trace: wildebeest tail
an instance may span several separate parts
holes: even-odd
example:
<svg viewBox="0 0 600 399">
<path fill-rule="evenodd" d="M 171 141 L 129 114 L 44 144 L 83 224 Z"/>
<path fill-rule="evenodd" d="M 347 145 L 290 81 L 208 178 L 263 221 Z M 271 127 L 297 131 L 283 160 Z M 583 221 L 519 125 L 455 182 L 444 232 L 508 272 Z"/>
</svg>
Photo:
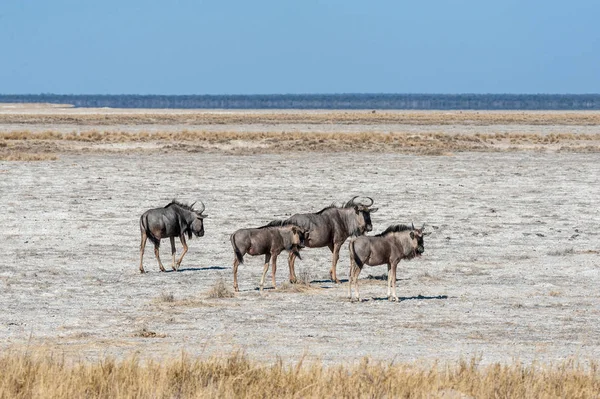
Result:
<svg viewBox="0 0 600 399">
<path fill-rule="evenodd" d="M 147 237 L 156 247 L 160 246 L 160 240 L 155 237 L 150 230 L 148 224 L 148 216 L 145 214 L 141 216 L 140 221 L 140 227 L 142 231 L 144 231 Z"/>
<path fill-rule="evenodd" d="M 360 257 L 357 256 L 354 249 L 354 240 L 351 240 L 349 246 L 350 251 L 350 255 L 356 265 L 357 266 L 362 269 L 363 265 L 363 263 L 360 258 Z"/>
<path fill-rule="evenodd" d="M 243 264 L 243 256 L 239 249 L 238 248 L 235 242 L 235 233 L 231 235 L 230 238 L 235 255 L 237 259 L 240 264 Z"/>
</svg>

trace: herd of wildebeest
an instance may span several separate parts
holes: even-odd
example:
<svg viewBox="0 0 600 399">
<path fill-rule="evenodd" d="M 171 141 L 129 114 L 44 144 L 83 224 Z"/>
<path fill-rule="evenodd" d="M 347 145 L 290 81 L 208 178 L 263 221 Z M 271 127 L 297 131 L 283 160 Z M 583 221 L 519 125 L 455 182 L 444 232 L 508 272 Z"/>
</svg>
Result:
<svg viewBox="0 0 600 399">
<path fill-rule="evenodd" d="M 231 234 L 230 239 L 234 251 L 233 272 L 233 283 L 235 291 L 239 291 L 237 276 L 238 265 L 243 263 L 244 255 L 266 255 L 260 286 L 261 291 L 270 264 L 272 272 L 272 283 L 275 288 L 276 261 L 279 254 L 284 250 L 289 251 L 288 263 L 291 283 L 297 282 L 294 266 L 295 259 L 300 257 L 300 250 L 305 247 L 312 248 L 328 247 L 332 253 L 332 263 L 330 273 L 331 280 L 339 284 L 336 269 L 340 248 L 349 237 L 354 236 L 349 245 L 350 257 L 350 267 L 348 291 L 350 299 L 353 299 L 352 287 L 355 286 L 356 296 L 359 302 L 358 277 L 364 265 L 374 266 L 388 264 L 387 292 L 388 300 L 397 301 L 396 286 L 396 270 L 400 259 L 410 259 L 421 255 L 424 251 L 424 226 L 418 229 L 414 227 L 401 224 L 392 225 L 382 232 L 374 236 L 364 235 L 373 230 L 370 215 L 379 208 L 372 208 L 374 201 L 368 197 L 369 203 L 357 202 L 356 196 L 342 206 L 331 205 L 315 213 L 295 214 L 286 220 L 275 220 L 261 227 L 240 229 Z M 203 220 L 205 207 L 202 202 L 202 209 L 194 209 L 194 204 L 187 205 L 174 200 L 162 208 L 151 209 L 142 214 L 140 219 L 141 241 L 139 270 L 144 274 L 143 255 L 147 238 L 154 244 L 154 251 L 160 270 L 165 271 L 159 255 L 160 239 L 169 238 L 171 243 L 172 269 L 177 271 L 187 250 L 186 234 L 190 240 L 193 235 L 201 238 L 204 234 Z M 176 261 L 175 237 L 179 237 L 183 247 L 180 257 Z"/>
</svg>

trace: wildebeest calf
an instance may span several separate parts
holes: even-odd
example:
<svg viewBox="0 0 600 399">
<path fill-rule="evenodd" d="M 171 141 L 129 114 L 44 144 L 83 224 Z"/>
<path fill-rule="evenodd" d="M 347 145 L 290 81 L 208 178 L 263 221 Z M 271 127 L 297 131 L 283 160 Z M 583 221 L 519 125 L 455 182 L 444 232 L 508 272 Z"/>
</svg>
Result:
<svg viewBox="0 0 600 399">
<path fill-rule="evenodd" d="M 375 236 L 359 236 L 351 241 L 349 247 L 351 264 L 349 278 L 349 296 L 351 300 L 353 299 L 352 290 L 353 283 L 356 289 L 357 299 L 360 301 L 358 286 L 358 277 L 364 265 L 374 266 L 387 264 L 388 268 L 387 295 L 390 300 L 397 301 L 396 288 L 396 275 L 397 265 L 401 259 L 410 259 L 416 256 L 420 256 L 424 251 L 424 237 L 423 228 L 419 229 L 403 225 L 392 225 L 383 232 Z"/>
<path fill-rule="evenodd" d="M 202 202 L 202 210 L 194 210 L 193 207 L 195 203 L 190 206 L 174 200 L 164 207 L 148 210 L 140 218 L 141 241 L 140 254 L 140 263 L 139 268 L 141 273 L 145 272 L 143 266 L 143 256 L 147 238 L 154 244 L 154 251 L 161 271 L 165 271 L 159 256 L 160 239 L 165 238 L 170 238 L 173 262 L 172 266 L 173 270 L 177 270 L 181 263 L 184 256 L 188 249 L 185 237 L 186 233 L 190 240 L 193 234 L 201 238 L 204 234 L 203 219 L 207 216 L 202 214 L 205 208 Z M 175 237 L 179 237 L 183 247 L 183 251 L 178 261 L 175 261 Z"/>
<path fill-rule="evenodd" d="M 275 275 L 276 273 L 276 261 L 277 257 L 284 249 L 293 252 L 299 257 L 298 249 L 304 247 L 305 235 L 304 230 L 294 225 L 286 225 L 281 221 L 274 221 L 266 225 L 258 228 L 242 229 L 238 230 L 232 234 L 230 238 L 235 255 L 233 264 L 234 282 L 234 288 L 236 292 L 239 291 L 237 279 L 237 271 L 239 264 L 243 264 L 243 258 L 245 254 L 249 254 L 253 256 L 260 255 L 265 255 L 265 260 L 263 272 L 260 284 L 260 290 L 263 291 L 264 281 L 269 265 L 270 260 L 272 264 L 272 279 L 273 287 L 276 287 Z"/>
</svg>

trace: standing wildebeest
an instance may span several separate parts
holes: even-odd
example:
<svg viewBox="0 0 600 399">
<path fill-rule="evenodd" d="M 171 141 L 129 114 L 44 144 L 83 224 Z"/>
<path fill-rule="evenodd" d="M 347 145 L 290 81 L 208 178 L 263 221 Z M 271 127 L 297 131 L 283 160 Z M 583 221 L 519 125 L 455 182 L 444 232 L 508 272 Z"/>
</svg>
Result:
<svg viewBox="0 0 600 399">
<path fill-rule="evenodd" d="M 370 208 L 374 201 L 367 196 L 371 203 L 367 205 L 355 202 L 356 195 L 342 207 L 332 205 L 316 213 L 300 214 L 295 214 L 285 221 L 286 224 L 292 224 L 301 227 L 310 234 L 305 245 L 309 248 L 329 247 L 332 253 L 332 263 L 330 275 L 332 281 L 339 283 L 336 273 L 336 265 L 339 258 L 340 248 L 347 238 L 353 235 L 359 236 L 372 230 L 370 213 L 376 212 L 378 208 Z M 290 282 L 295 283 L 296 279 L 294 268 L 295 255 L 292 251 L 289 256 Z"/>
<path fill-rule="evenodd" d="M 277 257 L 284 249 L 290 251 L 300 257 L 298 250 L 304 247 L 305 239 L 305 235 L 304 230 L 296 226 L 285 224 L 281 221 L 274 221 L 266 225 L 258 228 L 242 229 L 238 230 L 232 234 L 230 238 L 235 255 L 233 264 L 234 284 L 235 292 L 239 291 L 237 279 L 237 273 L 238 265 L 243 263 L 243 256 L 247 253 L 253 256 L 260 255 L 265 255 L 265 262 L 262 276 L 260 284 L 260 289 L 262 292 L 266 274 L 268 270 L 270 259 L 272 263 L 272 279 L 273 287 L 276 288 L 275 273 L 276 275 L 276 261 Z"/>
<path fill-rule="evenodd" d="M 385 264 L 388 266 L 388 272 L 387 291 L 388 299 L 396 301 L 398 300 L 396 293 L 396 275 L 397 265 L 401 259 L 411 259 L 416 256 L 420 256 L 424 252 L 423 227 L 420 229 L 403 225 L 392 225 L 383 232 L 375 236 L 364 236 L 358 237 L 352 240 L 349 245 L 351 265 L 349 276 L 349 296 L 352 301 L 352 284 L 354 283 L 358 300 L 360 301 L 358 286 L 358 277 L 364 265 L 375 266 Z"/>
<path fill-rule="evenodd" d="M 177 270 L 181 263 L 184 256 L 188 249 L 185 238 L 186 232 L 190 240 L 193 234 L 201 238 L 204 234 L 203 219 L 207 216 L 201 214 L 205 209 L 203 202 L 201 210 L 193 210 L 193 205 L 185 205 L 174 200 L 163 208 L 152 209 L 145 212 L 140 219 L 141 241 L 140 260 L 140 264 L 139 268 L 141 273 L 145 272 L 143 266 L 143 255 L 147 238 L 154 244 L 154 251 L 161 271 L 165 271 L 159 256 L 160 239 L 165 238 L 170 238 L 173 262 L 172 266 L 173 270 Z M 178 261 L 175 263 L 175 237 L 179 237 L 183 247 L 183 251 Z"/>
</svg>

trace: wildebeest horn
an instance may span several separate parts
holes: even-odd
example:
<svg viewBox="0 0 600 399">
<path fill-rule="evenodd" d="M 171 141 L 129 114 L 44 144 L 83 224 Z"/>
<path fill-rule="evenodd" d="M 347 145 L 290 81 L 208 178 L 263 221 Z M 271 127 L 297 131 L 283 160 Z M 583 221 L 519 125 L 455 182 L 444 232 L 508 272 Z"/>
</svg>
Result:
<svg viewBox="0 0 600 399">
<path fill-rule="evenodd" d="M 423 231 L 425 227 L 425 223 L 424 222 L 421 228 L 421 231 Z"/>
<path fill-rule="evenodd" d="M 196 201 L 194 202 L 189 206 L 192 208 L 193 210 L 193 207 L 197 201 Z"/>
<path fill-rule="evenodd" d="M 197 212 L 201 214 L 205 209 L 205 206 L 202 201 L 200 201 L 202 205 L 202 209 L 197 211 Z"/>
<path fill-rule="evenodd" d="M 374 200 L 370 197 L 364 197 L 370 200 L 372 202 L 369 204 L 364 206 L 368 207 L 372 206 L 374 204 Z"/>
<path fill-rule="evenodd" d="M 412 230 L 415 230 L 414 223 L 411 222 L 412 228 Z"/>
<path fill-rule="evenodd" d="M 355 204 L 355 201 L 354 200 L 360 196 L 354 196 L 349 202 L 349 204 Z"/>
</svg>

